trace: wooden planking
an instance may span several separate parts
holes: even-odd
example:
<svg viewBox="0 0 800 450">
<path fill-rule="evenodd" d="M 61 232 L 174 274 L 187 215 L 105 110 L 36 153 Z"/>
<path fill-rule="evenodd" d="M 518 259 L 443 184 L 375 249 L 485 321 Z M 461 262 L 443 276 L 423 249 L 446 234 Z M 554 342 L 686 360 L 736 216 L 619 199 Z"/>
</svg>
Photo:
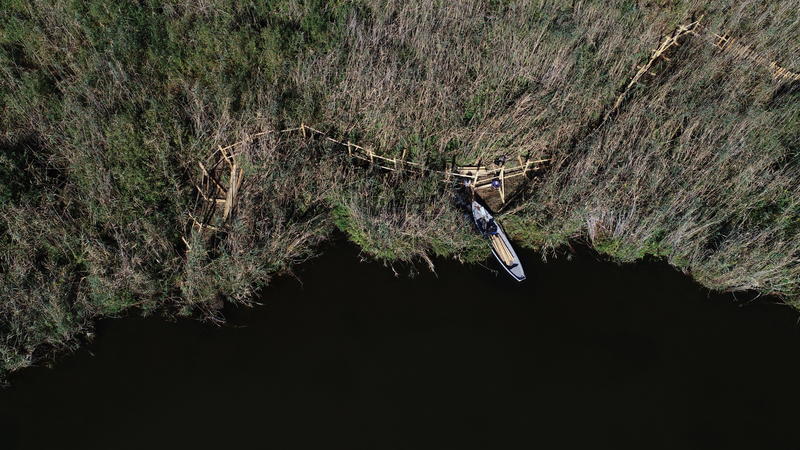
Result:
<svg viewBox="0 0 800 450">
<path fill-rule="evenodd" d="M 491 235 L 491 242 L 492 246 L 496 251 L 500 258 L 506 266 L 510 266 L 514 261 L 513 257 L 508 249 L 499 235 Z"/>
</svg>

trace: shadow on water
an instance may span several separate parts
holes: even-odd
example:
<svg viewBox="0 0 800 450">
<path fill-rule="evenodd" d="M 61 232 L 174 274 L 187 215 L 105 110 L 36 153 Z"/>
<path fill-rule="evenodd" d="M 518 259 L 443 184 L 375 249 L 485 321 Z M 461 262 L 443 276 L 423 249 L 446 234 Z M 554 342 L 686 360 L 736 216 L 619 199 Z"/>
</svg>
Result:
<svg viewBox="0 0 800 450">
<path fill-rule="evenodd" d="M 353 248 L 342 243 L 300 269 L 300 279 L 281 278 L 262 293 L 263 307 L 228 309 L 229 324 L 221 328 L 184 319 L 173 324 L 157 318 L 127 318 L 99 322 L 96 341 L 50 368 L 27 369 L 12 379 L 12 386 L 0 392 L 0 449 L 348 448 L 381 449 L 438 448 L 517 448 L 540 444 L 545 448 L 754 449 L 798 448 L 800 438 L 795 419 L 800 398 L 800 336 L 796 312 L 764 301 L 735 305 L 730 295 L 710 296 L 685 277 L 661 264 L 647 263 L 622 267 L 585 257 L 540 263 L 536 254 L 521 252 L 530 278 L 521 285 L 483 268 L 440 262 L 437 276 L 425 272 L 412 279 L 398 278 L 377 263 L 360 263 Z"/>
</svg>

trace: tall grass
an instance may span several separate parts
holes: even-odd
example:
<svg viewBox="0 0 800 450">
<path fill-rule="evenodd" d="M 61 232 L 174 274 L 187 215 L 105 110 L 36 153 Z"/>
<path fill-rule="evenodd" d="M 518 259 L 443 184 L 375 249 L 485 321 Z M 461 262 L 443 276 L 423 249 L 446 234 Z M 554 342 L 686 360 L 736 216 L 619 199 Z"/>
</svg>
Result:
<svg viewBox="0 0 800 450">
<path fill-rule="evenodd" d="M 705 28 L 732 36 L 765 56 L 795 70 L 800 67 L 796 26 L 799 19 L 797 2 L 679 2 L 670 6 L 638 7 L 635 2 L 582 1 L 572 4 L 517 1 L 500 4 L 475 1 L 456 4 L 375 2 L 369 19 L 355 17 L 348 23 L 346 44 L 350 50 L 345 67 L 325 63 L 308 66 L 309 73 L 332 82 L 331 104 L 325 118 L 340 128 L 357 126 L 360 132 L 387 149 L 402 148 L 407 140 L 435 138 L 440 150 L 444 143 L 457 142 L 457 157 L 490 159 L 497 154 L 518 152 L 553 158 L 551 170 L 519 209 L 513 228 L 532 245 L 558 246 L 570 238 L 585 238 L 597 248 L 625 261 L 649 254 L 662 256 L 715 290 L 751 289 L 785 296 L 791 302 L 798 295 L 798 141 L 800 137 L 800 90 L 797 85 L 773 80 L 768 70 L 719 52 L 700 36 L 685 40 L 681 48 L 636 87 L 620 113 L 604 123 L 601 119 L 638 66 L 647 60 L 652 48 L 678 25 L 705 14 Z"/>
<path fill-rule="evenodd" d="M 771 3 L 729 0 L 657 2 L 647 7 L 630 0 L 559 2 L 521 1 L 319 1 L 87 2 L 2 0 L 0 25 L 0 372 L 18 368 L 75 344 L 96 317 L 120 314 L 131 308 L 216 318 L 222 301 L 248 302 L 254 290 L 307 257 L 338 226 L 369 255 L 386 262 L 429 261 L 432 254 L 474 261 L 488 252 L 469 231 L 446 186 L 425 176 L 387 174 L 352 164 L 322 141 L 286 135 L 258 139 L 238 148 L 246 176 L 233 221 L 216 233 L 199 233 L 186 224 L 197 207 L 198 164 L 215 148 L 260 131 L 306 122 L 392 155 L 429 161 L 491 159 L 501 154 L 553 158 L 547 175 L 523 196 L 505 223 L 519 243 L 548 250 L 578 238 L 613 257 L 629 262 L 648 254 L 661 256 L 715 290 L 753 289 L 798 302 L 800 91 L 797 85 L 773 80 L 767 70 L 717 51 L 699 36 L 691 38 L 638 84 L 617 113 L 603 120 L 622 89 L 666 33 L 704 13 L 707 29 L 732 36 L 784 67 L 799 71 L 798 0 Z"/>
</svg>

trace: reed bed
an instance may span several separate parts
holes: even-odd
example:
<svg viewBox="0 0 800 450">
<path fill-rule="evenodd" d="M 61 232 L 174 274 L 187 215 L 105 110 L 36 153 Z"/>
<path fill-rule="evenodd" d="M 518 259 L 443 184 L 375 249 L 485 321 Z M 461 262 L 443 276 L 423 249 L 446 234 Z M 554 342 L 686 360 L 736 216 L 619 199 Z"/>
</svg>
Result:
<svg viewBox="0 0 800 450">
<path fill-rule="evenodd" d="M 248 303 L 258 288 L 313 255 L 338 227 L 369 256 L 397 269 L 432 265 L 433 255 L 475 261 L 489 252 L 467 227 L 449 186 L 426 174 L 392 173 L 354 162 L 320 137 L 254 135 L 303 123 L 374 150 L 373 156 L 422 162 L 431 168 L 452 161 L 489 161 L 501 155 L 550 160 L 546 174 L 519 197 L 503 220 L 516 242 L 549 252 L 577 239 L 622 262 L 657 255 L 717 291 L 749 290 L 776 295 L 797 306 L 800 292 L 800 174 L 800 89 L 792 74 L 800 73 L 799 1 L 707 1 L 651 2 L 582 0 L 569 2 L 463 0 L 459 2 L 371 0 L 140 2 L 6 0 L 0 20 L 0 343 L 0 374 L 45 360 L 89 338 L 94 318 L 137 312 L 192 315 L 218 321 L 224 301 Z M 205 207 L 197 188 L 204 176 L 200 168 L 219 148 L 238 142 L 234 191 L 227 214 L 212 214 L 207 231 L 191 224 Z M 679 28 L 702 18 L 702 27 L 653 59 L 654 50 Z M 220 174 L 220 184 L 230 185 L 231 175 Z"/>
</svg>

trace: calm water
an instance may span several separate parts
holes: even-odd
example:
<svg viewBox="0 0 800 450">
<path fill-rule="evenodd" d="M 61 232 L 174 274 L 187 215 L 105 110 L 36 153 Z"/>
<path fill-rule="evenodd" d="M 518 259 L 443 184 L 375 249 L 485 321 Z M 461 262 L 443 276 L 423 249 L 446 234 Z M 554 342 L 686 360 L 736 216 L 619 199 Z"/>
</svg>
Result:
<svg viewBox="0 0 800 450">
<path fill-rule="evenodd" d="M 439 262 L 438 277 L 425 272 L 412 279 L 398 278 L 379 264 L 359 262 L 354 249 L 342 244 L 299 270 L 300 282 L 291 278 L 277 280 L 262 296 L 263 307 L 228 310 L 229 326 L 221 327 L 189 321 L 166 322 L 156 318 L 128 318 L 100 322 L 96 340 L 51 368 L 27 369 L 12 379 L 13 386 L 0 392 L 0 449 L 154 449 L 303 448 L 312 449 L 525 448 L 748 449 L 800 449 L 800 382 L 800 328 L 793 310 L 766 302 L 734 303 L 730 295 L 711 296 L 681 275 L 658 263 L 619 267 L 588 256 L 542 264 L 533 254 L 524 254 L 529 280 L 520 285 L 482 268 Z"/>
</svg>

